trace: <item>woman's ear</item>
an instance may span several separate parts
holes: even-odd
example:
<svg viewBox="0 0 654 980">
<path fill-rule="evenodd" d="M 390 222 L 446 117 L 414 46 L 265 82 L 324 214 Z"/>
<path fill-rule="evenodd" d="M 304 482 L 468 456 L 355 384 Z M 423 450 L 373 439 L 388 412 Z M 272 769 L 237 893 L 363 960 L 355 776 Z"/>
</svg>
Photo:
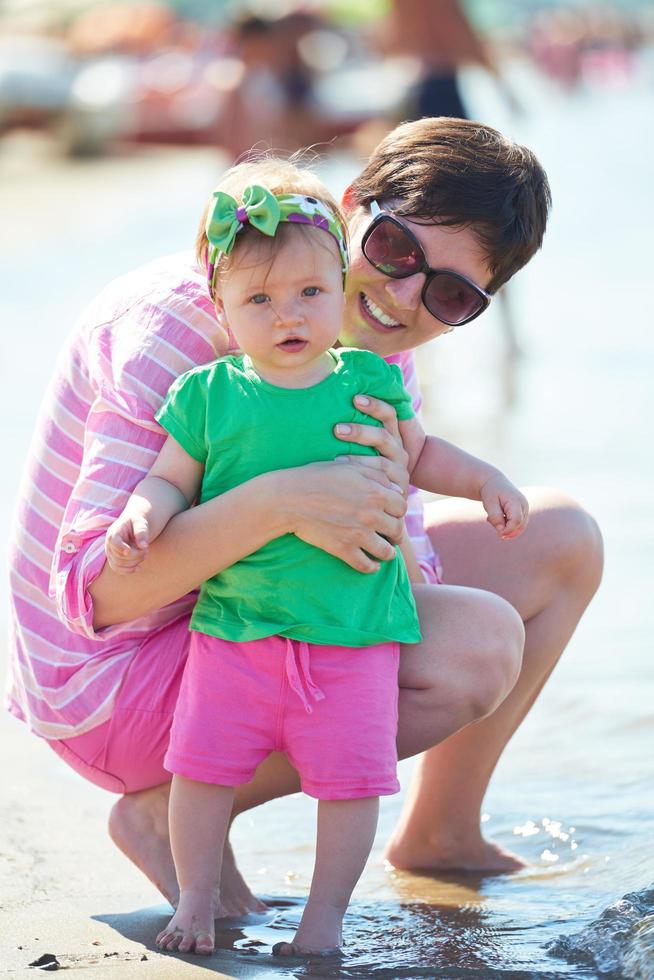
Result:
<svg viewBox="0 0 654 980">
<path fill-rule="evenodd" d="M 353 187 L 350 183 L 343 193 L 342 198 L 342 204 L 343 210 L 347 213 L 354 211 L 357 206 L 357 203 Z"/>
</svg>

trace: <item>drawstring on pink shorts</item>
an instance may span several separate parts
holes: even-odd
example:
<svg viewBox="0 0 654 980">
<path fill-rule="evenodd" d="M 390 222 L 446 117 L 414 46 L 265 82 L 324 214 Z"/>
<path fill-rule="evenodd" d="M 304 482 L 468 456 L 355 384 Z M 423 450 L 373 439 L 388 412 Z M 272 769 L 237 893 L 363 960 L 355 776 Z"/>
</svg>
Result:
<svg viewBox="0 0 654 980">
<path fill-rule="evenodd" d="M 307 691 L 315 703 L 325 698 L 323 691 L 313 681 L 310 671 L 310 653 L 308 644 L 303 641 L 296 641 L 286 638 L 285 670 L 290 687 L 295 692 L 302 702 L 307 713 L 311 714 L 313 709 L 308 700 Z"/>
</svg>

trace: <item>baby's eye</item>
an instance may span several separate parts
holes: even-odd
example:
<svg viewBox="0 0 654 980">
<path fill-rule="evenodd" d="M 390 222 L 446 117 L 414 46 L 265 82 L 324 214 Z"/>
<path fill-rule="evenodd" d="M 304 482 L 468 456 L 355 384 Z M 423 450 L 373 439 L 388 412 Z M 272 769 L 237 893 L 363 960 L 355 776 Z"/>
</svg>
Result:
<svg viewBox="0 0 654 980">
<path fill-rule="evenodd" d="M 259 293 L 250 297 L 250 302 L 259 305 L 263 304 L 267 302 L 268 298 L 267 294 Z"/>
<path fill-rule="evenodd" d="M 308 286 L 303 291 L 303 295 L 309 296 L 309 297 L 318 295 L 321 292 L 320 287 L 314 286 Z"/>
</svg>

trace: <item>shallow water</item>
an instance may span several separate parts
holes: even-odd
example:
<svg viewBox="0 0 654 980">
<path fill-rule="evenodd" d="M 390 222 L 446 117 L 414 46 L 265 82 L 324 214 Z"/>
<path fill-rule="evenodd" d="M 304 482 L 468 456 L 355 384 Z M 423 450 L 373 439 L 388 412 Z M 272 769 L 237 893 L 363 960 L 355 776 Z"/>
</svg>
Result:
<svg viewBox="0 0 654 980">
<path fill-rule="evenodd" d="M 651 288 L 654 146 L 651 80 L 639 79 L 632 89 L 580 94 L 568 102 L 525 75 L 523 94 L 533 113 L 519 122 L 507 122 L 487 94 L 479 94 L 479 113 L 535 148 L 550 174 L 556 205 L 545 248 L 515 285 L 510 297 L 524 353 L 512 381 L 513 405 L 506 408 L 500 318 L 496 311 L 422 353 L 421 364 L 432 428 L 503 465 L 519 483 L 550 482 L 572 492 L 596 515 L 606 536 L 606 580 L 554 677 L 502 760 L 485 803 L 485 831 L 533 863 L 530 870 L 508 878 L 431 878 L 384 871 L 380 847 L 399 814 L 403 796 L 383 800 L 379 841 L 347 918 L 347 955 L 343 963 L 291 966 L 270 960 L 270 944 L 290 933 L 308 889 L 312 863 L 314 803 L 301 797 L 277 802 L 237 822 L 234 839 L 246 875 L 260 893 L 291 901 L 275 917 L 222 933 L 221 942 L 260 976 L 434 977 L 654 977 L 654 872 L 651 851 L 654 829 L 652 674 L 652 573 L 654 470 L 651 429 L 654 418 L 654 305 Z M 0 351 L 5 478 L 0 485 L 2 535 L 41 391 L 74 315 L 106 279 L 158 254 L 184 247 L 192 240 L 200 202 L 221 165 L 207 151 L 166 151 L 87 164 L 54 163 L 33 141 L 14 140 L 1 148 L 0 171 L 8 230 L 0 247 L 3 275 L 3 328 Z M 37 258 L 25 212 L 29 205 L 44 216 Z M 335 189 L 341 189 L 353 165 L 344 160 L 327 170 Z M 409 784 L 412 762 L 401 765 L 402 786 Z"/>
</svg>

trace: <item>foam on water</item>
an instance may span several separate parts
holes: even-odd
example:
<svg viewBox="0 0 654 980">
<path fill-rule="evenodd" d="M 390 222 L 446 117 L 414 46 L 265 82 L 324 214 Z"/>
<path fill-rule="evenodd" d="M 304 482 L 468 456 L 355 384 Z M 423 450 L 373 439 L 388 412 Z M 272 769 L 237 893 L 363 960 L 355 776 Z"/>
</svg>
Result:
<svg viewBox="0 0 654 980">
<path fill-rule="evenodd" d="M 551 954 L 573 963 L 585 964 L 595 967 L 601 976 L 622 976 L 639 980 L 650 980 L 654 975 L 654 887 L 639 892 L 629 893 L 603 911 L 597 919 L 579 933 L 555 940 L 547 945 Z"/>
</svg>

